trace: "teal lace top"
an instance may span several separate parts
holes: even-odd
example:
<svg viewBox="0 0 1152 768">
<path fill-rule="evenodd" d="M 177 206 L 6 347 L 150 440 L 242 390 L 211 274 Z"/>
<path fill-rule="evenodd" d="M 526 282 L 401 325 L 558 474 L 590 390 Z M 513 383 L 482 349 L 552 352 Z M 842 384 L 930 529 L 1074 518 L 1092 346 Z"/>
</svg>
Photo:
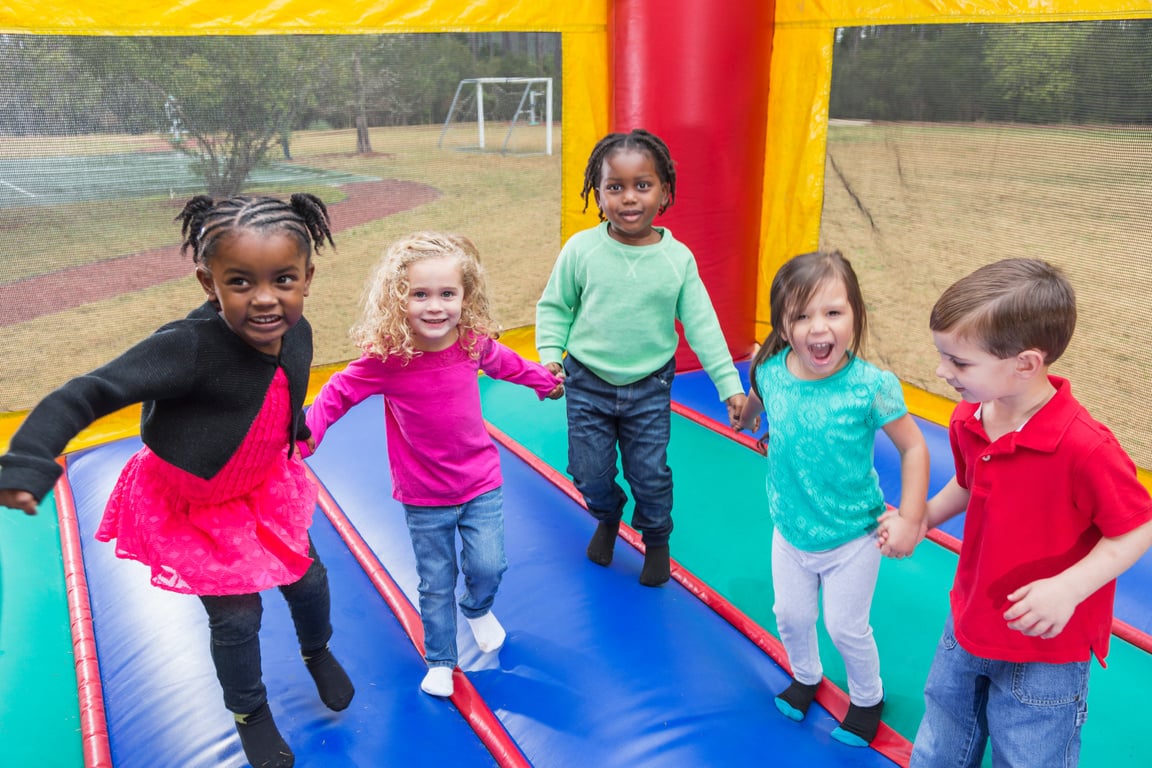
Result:
<svg viewBox="0 0 1152 768">
<path fill-rule="evenodd" d="M 789 347 L 765 361 L 755 372 L 770 431 L 766 484 L 771 520 L 787 542 L 804 551 L 820 551 L 833 548 L 873 531 L 885 506 L 874 464 L 875 431 L 908 412 L 897 376 L 856 357 L 832 376 L 819 380 L 801 380 L 789 372 L 785 364 Z"/>
</svg>

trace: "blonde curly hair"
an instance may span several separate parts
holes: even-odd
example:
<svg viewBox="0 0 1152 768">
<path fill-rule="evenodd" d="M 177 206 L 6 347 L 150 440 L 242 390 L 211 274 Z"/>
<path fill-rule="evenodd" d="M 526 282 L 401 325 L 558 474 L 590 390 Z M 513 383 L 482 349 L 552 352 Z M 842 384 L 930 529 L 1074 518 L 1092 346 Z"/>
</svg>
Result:
<svg viewBox="0 0 1152 768">
<path fill-rule="evenodd" d="M 361 316 L 349 332 L 352 340 L 364 354 L 384 360 L 391 356 L 398 356 L 406 363 L 421 352 L 416 348 L 407 316 L 410 286 L 409 269 L 411 264 L 426 259 L 447 257 L 455 260 L 460 270 L 463 288 L 461 315 L 458 326 L 459 342 L 474 360 L 480 355 L 479 342 L 483 337 L 497 338 L 498 331 L 491 317 L 484 276 L 476 246 L 466 237 L 452 233 L 420 231 L 408 235 L 394 242 L 383 254 L 366 286 Z"/>
</svg>

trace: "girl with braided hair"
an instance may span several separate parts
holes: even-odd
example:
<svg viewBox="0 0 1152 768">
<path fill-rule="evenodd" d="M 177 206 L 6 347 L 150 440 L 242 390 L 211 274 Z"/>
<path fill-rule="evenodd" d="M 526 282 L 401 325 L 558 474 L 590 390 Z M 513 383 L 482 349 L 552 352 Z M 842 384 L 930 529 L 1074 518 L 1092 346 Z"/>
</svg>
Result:
<svg viewBox="0 0 1152 768">
<path fill-rule="evenodd" d="M 676 320 L 727 407 L 730 423 L 736 427 L 746 397 L 692 252 L 666 228 L 653 226 L 653 220 L 675 202 L 676 170 L 665 142 L 643 128 L 629 132 L 608 134 L 595 146 L 588 161 L 582 192 L 586 211 L 590 193 L 596 198 L 601 225 L 572 235 L 562 249 L 537 307 L 536 341 L 541 361 L 557 375 L 566 375 L 570 475 L 599 524 L 585 552 L 590 560 L 605 567 L 610 564 L 627 496 L 616 480 L 617 448 L 635 502 L 632 523 L 642 533 L 646 556 L 639 580 L 644 586 L 658 586 L 670 580 L 669 536 L 672 530 L 672 475 L 666 459 L 671 425 L 671 390 L 678 339 Z"/>
<path fill-rule="evenodd" d="M 354 694 L 352 683 L 327 646 L 332 633 L 327 573 L 308 537 L 318 491 L 307 476 L 295 443 L 310 438 L 302 413 L 312 357 L 312 330 L 302 313 L 314 270 L 312 251 L 332 242 L 327 208 L 316 196 L 297 193 L 288 202 L 272 197 L 192 198 L 177 218 L 207 301 L 182 320 L 168 323 L 109 363 L 60 387 L 35 406 L 12 439 L 9 452 L 0 458 L 0 504 L 31 514 L 62 471 L 55 460 L 73 437 L 100 416 L 142 402 L 141 437 L 145 446 L 127 462 L 114 488 L 95 538 L 116 543 L 116 555 L 148 565 L 152 583 L 163 590 L 198 595 L 208 614 L 213 662 L 248 761 L 255 767 L 293 766 L 295 757 L 274 723 L 262 678 L 259 638 L 262 608 L 260 591 L 277 586 L 289 603 L 302 655 L 324 703 L 333 710 L 346 709 Z"/>
</svg>

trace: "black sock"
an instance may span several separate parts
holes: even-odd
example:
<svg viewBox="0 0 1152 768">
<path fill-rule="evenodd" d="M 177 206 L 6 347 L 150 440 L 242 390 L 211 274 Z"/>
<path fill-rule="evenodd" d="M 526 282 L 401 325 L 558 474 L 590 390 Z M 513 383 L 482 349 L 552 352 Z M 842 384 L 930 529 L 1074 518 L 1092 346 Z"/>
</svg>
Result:
<svg viewBox="0 0 1152 768">
<path fill-rule="evenodd" d="M 662 585 L 670 579 L 670 551 L 668 543 L 663 545 L 646 545 L 644 562 L 639 580 L 642 585 L 653 587 Z"/>
<path fill-rule="evenodd" d="M 793 679 L 789 687 L 775 698 L 786 704 L 803 719 L 815 697 L 819 684 L 803 684 Z M 791 718 L 793 716 L 785 712 Z"/>
<path fill-rule="evenodd" d="M 600 521 L 587 548 L 586 553 L 589 560 L 603 566 L 607 566 L 612 562 L 615 544 L 621 522 L 608 523 Z"/>
<path fill-rule="evenodd" d="M 884 701 L 882 700 L 876 704 L 868 707 L 861 707 L 854 704 L 850 705 L 845 717 L 839 728 L 833 731 L 832 736 L 845 743 L 855 746 L 865 746 L 871 743 L 876 736 L 881 719 Z M 843 731 L 856 737 L 859 741 L 843 735 L 837 735 L 837 731 Z"/>
<path fill-rule="evenodd" d="M 245 715 L 238 714 L 234 715 L 236 726 L 246 758 L 253 768 L 292 768 L 294 764 L 294 755 L 282 737 L 273 719 L 268 703 L 266 702 L 253 712 Z"/>
<path fill-rule="evenodd" d="M 326 646 L 321 649 L 302 652 L 306 665 L 316 684 L 320 697 L 327 707 L 335 711 L 341 711 L 348 707 L 354 695 L 354 686 L 342 666 Z"/>
</svg>

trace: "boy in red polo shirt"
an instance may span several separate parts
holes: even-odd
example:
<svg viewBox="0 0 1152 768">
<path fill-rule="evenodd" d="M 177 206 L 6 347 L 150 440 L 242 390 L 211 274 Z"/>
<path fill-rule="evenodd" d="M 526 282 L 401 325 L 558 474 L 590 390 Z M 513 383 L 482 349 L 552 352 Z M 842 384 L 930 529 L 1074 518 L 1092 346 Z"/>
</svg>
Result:
<svg viewBox="0 0 1152 768">
<path fill-rule="evenodd" d="M 1064 352 L 1076 324 L 1075 292 L 1061 271 L 1038 259 L 1009 259 L 982 267 L 945 290 L 931 312 L 930 325 L 941 358 L 936 373 L 954 387 L 963 399 L 955 408 L 948 427 L 957 475 L 929 502 L 925 525 L 931 528 L 966 510 L 964 536 L 951 597 L 951 612 L 925 686 L 925 713 L 915 740 L 910 768 L 980 765 L 989 737 L 997 765 L 1074 766 L 1078 763 L 1081 726 L 1085 720 L 1089 665 L 1093 655 L 1103 664 L 1109 644 L 1116 577 L 1137 561 L 1152 543 L 1152 500 L 1137 478 L 1135 466 L 1108 428 L 1093 419 L 1072 395 L 1068 380 L 1047 374 L 1049 366 Z"/>
</svg>

